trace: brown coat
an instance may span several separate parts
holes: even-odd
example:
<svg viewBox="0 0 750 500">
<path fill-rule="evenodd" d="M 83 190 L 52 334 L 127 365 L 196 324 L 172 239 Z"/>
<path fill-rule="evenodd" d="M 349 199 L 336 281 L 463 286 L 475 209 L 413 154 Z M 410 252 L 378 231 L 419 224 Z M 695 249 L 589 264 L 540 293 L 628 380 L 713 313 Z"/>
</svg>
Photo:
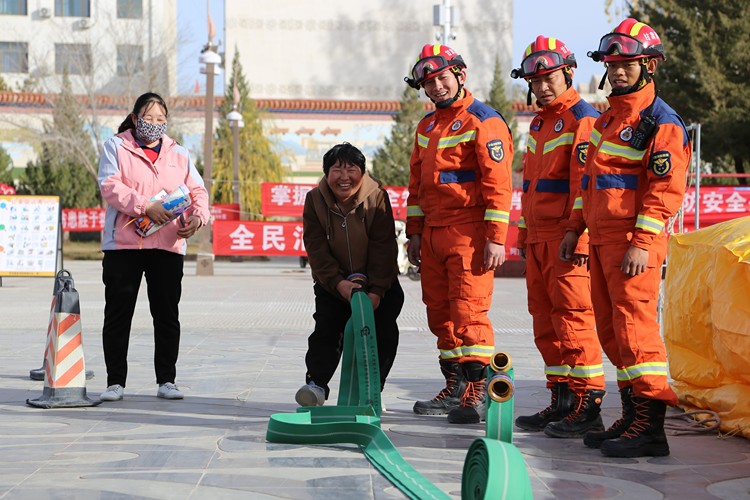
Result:
<svg viewBox="0 0 750 500">
<path fill-rule="evenodd" d="M 314 280 L 332 294 L 341 298 L 335 286 L 352 273 L 362 273 L 368 277 L 367 291 L 383 296 L 397 278 L 397 249 L 394 220 L 388 194 L 378 181 L 366 173 L 362 185 L 356 194 L 353 208 L 345 215 L 339 208 L 325 178 L 321 179 L 319 185 L 307 193 L 303 213 L 303 238 Z"/>
</svg>

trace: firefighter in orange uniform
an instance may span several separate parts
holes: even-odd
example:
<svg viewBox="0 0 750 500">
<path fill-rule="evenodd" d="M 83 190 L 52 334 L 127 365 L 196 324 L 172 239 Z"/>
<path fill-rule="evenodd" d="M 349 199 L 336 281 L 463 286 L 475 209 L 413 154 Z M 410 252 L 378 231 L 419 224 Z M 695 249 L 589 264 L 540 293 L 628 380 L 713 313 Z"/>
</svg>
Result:
<svg viewBox="0 0 750 500">
<path fill-rule="evenodd" d="M 506 122 L 498 112 L 478 100 L 465 88 L 466 65 L 460 55 L 446 45 L 425 45 L 406 82 L 414 88 L 424 88 L 426 94 L 435 104 L 436 110 L 423 118 L 418 125 L 411 159 L 407 217 L 408 255 L 413 264 L 420 265 L 422 289 L 430 329 L 437 338 L 440 368 L 447 385 L 432 400 L 415 402 L 414 412 L 418 414 L 447 414 L 450 423 L 479 423 L 485 416 L 486 368 L 494 351 L 494 331 L 488 316 L 494 284 L 494 272 L 504 261 L 511 195 L 512 137 Z"/>
<path fill-rule="evenodd" d="M 531 123 L 525 158 L 522 203 L 522 216 L 519 226 L 518 248 L 526 260 L 526 275 L 529 311 L 533 318 L 534 339 L 544 361 L 548 388 L 552 392 L 550 405 L 533 415 L 519 416 L 515 422 L 519 428 L 531 431 L 543 431 L 551 437 L 570 438 L 582 437 L 589 430 L 604 430 L 599 410 L 605 388 L 601 349 L 596 333 L 588 270 L 585 264 L 588 258 L 588 241 L 585 235 L 579 239 L 574 259 L 562 261 L 558 254 L 583 171 L 591 128 L 600 113 L 583 99 L 573 87 L 573 70 L 576 66 L 575 56 L 561 40 L 540 36 L 526 48 L 520 68 L 512 70 L 511 77 L 526 79 L 529 85 L 528 105 L 533 92 L 540 110 Z"/>
<path fill-rule="evenodd" d="M 579 234 L 589 228 L 592 295 L 599 338 L 605 353 L 616 368 L 623 409 L 621 418 L 605 431 L 586 433 L 584 443 L 590 447 L 598 447 L 605 456 L 620 457 L 661 456 L 670 454 L 664 428 L 665 408 L 678 402 L 668 380 L 665 346 L 661 338 L 657 315 L 657 303 L 667 244 L 665 227 L 681 206 L 684 194 L 687 168 L 690 161 L 691 146 L 684 122 L 657 94 L 653 77 L 659 60 L 667 60 L 659 36 L 647 25 L 629 17 L 601 39 L 598 50 L 588 53 L 594 60 L 606 62 L 606 75 L 613 89 L 608 99 L 611 107 L 598 118 L 592 132 L 585 172 L 569 227 L 560 248 L 560 258 L 572 259 Z"/>
</svg>

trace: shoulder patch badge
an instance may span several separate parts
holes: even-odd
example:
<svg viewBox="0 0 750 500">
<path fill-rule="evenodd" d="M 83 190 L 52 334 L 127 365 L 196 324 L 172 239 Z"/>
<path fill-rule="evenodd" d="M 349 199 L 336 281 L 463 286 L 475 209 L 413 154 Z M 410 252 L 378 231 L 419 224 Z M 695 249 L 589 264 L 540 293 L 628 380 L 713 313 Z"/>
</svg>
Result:
<svg viewBox="0 0 750 500">
<path fill-rule="evenodd" d="M 654 174 L 658 176 L 663 176 L 667 174 L 671 169 L 671 153 L 668 151 L 656 151 L 651 156 L 650 163 L 649 167 L 653 170 Z"/>
<path fill-rule="evenodd" d="M 586 163 L 587 155 L 587 150 L 590 142 L 580 142 L 576 147 L 576 155 L 579 162 L 582 166 Z"/>
<path fill-rule="evenodd" d="M 564 125 L 564 122 L 562 118 L 561 118 L 557 120 L 554 126 L 554 131 L 556 132 L 560 132 L 562 129 Z"/>
<path fill-rule="evenodd" d="M 623 142 L 629 143 L 633 135 L 633 128 L 629 126 L 627 126 L 620 132 L 619 137 Z"/>
<path fill-rule="evenodd" d="M 504 153 L 503 144 L 501 140 L 495 140 L 487 142 L 486 144 L 489 154 L 492 159 L 497 162 L 501 162 L 504 157 Z"/>
<path fill-rule="evenodd" d="M 462 125 L 462 121 L 460 120 L 456 120 L 451 126 L 451 130 L 454 131 L 456 131 L 460 129 Z"/>
</svg>

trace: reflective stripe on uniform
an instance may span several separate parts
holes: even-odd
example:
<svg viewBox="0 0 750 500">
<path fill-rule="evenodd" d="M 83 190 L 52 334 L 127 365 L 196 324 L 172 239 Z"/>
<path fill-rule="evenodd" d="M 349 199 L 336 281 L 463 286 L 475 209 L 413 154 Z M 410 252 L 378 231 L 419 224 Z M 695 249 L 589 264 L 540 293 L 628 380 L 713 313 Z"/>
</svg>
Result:
<svg viewBox="0 0 750 500">
<path fill-rule="evenodd" d="M 444 137 L 439 139 L 438 144 L 438 149 L 442 149 L 456 146 L 461 143 L 470 141 L 476 139 L 477 132 L 476 130 L 472 130 L 456 136 L 450 136 Z"/>
<path fill-rule="evenodd" d="M 537 142 L 535 138 L 530 135 L 529 134 L 527 141 L 527 149 L 531 154 L 535 154 L 536 146 Z"/>
<path fill-rule="evenodd" d="M 494 346 L 488 346 L 474 345 L 472 346 L 462 346 L 449 350 L 440 350 L 440 359 L 449 360 L 464 357 L 484 357 L 491 358 L 495 350 Z"/>
<path fill-rule="evenodd" d="M 558 366 L 545 366 L 544 371 L 545 375 L 550 376 L 568 376 L 570 372 L 570 367 L 567 365 L 560 365 Z"/>
<path fill-rule="evenodd" d="M 626 367 L 617 369 L 617 377 L 618 381 L 631 381 L 645 375 L 651 375 L 668 377 L 666 362 L 646 362 Z"/>
<path fill-rule="evenodd" d="M 494 354 L 495 350 L 494 345 L 490 346 L 474 345 L 472 346 L 462 346 L 460 349 L 464 357 L 471 356 L 478 356 L 490 358 Z"/>
<path fill-rule="evenodd" d="M 549 141 L 544 144 L 543 154 L 547 154 L 557 148 L 561 146 L 572 145 L 573 143 L 574 134 L 572 132 L 562 134 L 554 140 Z"/>
<path fill-rule="evenodd" d="M 655 234 L 660 234 L 664 228 L 664 223 L 654 218 L 639 214 L 636 223 L 636 227 Z"/>
<path fill-rule="evenodd" d="M 593 144 L 594 146 L 598 146 L 599 142 L 601 139 L 601 132 L 593 128 L 590 137 L 590 144 Z"/>
<path fill-rule="evenodd" d="M 407 216 L 410 217 L 424 217 L 424 213 L 419 205 L 409 205 L 411 206 L 407 206 Z"/>
<path fill-rule="evenodd" d="M 518 225 L 519 228 L 525 228 L 527 227 L 525 223 L 525 218 L 522 216 L 521 215 Z"/>
<path fill-rule="evenodd" d="M 576 197 L 573 206 L 573 210 L 579 209 L 583 209 L 583 201 L 582 197 Z"/>
<path fill-rule="evenodd" d="M 429 138 L 428 137 L 421 134 L 417 134 L 417 143 L 419 147 L 427 148 L 429 140 Z"/>
<path fill-rule="evenodd" d="M 484 220 L 489 221 L 509 223 L 509 212 L 505 211 L 486 209 L 485 211 Z"/>
<path fill-rule="evenodd" d="M 639 150 L 626 146 L 622 146 L 608 141 L 604 141 L 597 152 L 604 153 L 612 156 L 624 158 L 630 160 L 638 161 L 642 160 L 645 153 L 645 151 Z"/>
<path fill-rule="evenodd" d="M 604 376 L 603 366 L 601 363 L 596 365 L 585 365 L 575 366 L 571 369 L 570 374 L 571 377 L 580 378 L 590 378 Z"/>
<path fill-rule="evenodd" d="M 445 360 L 449 360 L 461 357 L 461 347 L 450 350 L 439 350 L 439 358 Z"/>
</svg>

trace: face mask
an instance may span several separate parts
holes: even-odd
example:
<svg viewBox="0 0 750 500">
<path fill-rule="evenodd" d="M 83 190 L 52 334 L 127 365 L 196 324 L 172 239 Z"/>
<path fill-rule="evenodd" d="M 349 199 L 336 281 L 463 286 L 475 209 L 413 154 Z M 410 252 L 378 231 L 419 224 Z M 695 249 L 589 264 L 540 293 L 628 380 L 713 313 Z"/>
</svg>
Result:
<svg viewBox="0 0 750 500">
<path fill-rule="evenodd" d="M 167 127 L 167 123 L 159 124 L 153 124 L 145 121 L 139 117 L 136 124 L 136 134 L 139 139 L 147 144 L 150 144 L 159 140 L 166 131 Z"/>
</svg>

